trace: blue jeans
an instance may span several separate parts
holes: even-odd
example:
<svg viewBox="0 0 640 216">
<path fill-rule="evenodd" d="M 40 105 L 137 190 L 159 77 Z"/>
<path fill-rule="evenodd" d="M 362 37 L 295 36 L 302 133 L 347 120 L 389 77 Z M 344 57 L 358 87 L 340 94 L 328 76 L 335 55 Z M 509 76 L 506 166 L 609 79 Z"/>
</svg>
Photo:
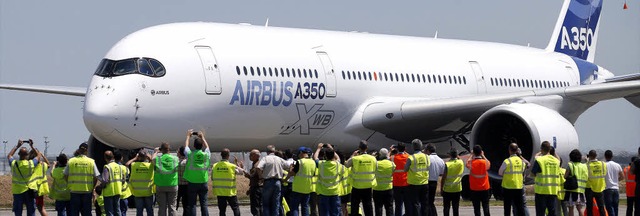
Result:
<svg viewBox="0 0 640 216">
<path fill-rule="evenodd" d="M 557 199 L 557 195 L 551 195 L 535 194 L 535 203 L 536 215 L 545 215 L 545 211 L 547 211 L 547 215 L 550 216 L 555 216 L 555 211 Z"/>
<path fill-rule="evenodd" d="M 27 216 L 35 216 L 35 195 L 33 191 L 31 190 L 27 190 L 26 192 L 19 194 L 13 194 L 13 210 L 16 216 L 20 216 L 22 215 L 23 205 L 26 205 L 27 212 Z"/>
<path fill-rule="evenodd" d="M 126 216 L 126 213 L 128 209 L 128 199 L 122 199 L 121 197 L 120 202 L 120 206 L 121 216 Z"/>
<path fill-rule="evenodd" d="M 607 189 L 603 191 L 605 205 L 609 216 L 618 216 L 619 196 L 619 191 L 616 189 Z"/>
<path fill-rule="evenodd" d="M 189 207 L 184 208 L 190 208 L 190 209 L 189 213 L 193 216 L 197 215 L 196 214 L 196 198 L 199 197 L 199 201 L 200 205 L 201 213 L 202 216 L 208 216 L 207 196 L 208 192 L 208 187 L 207 183 L 189 183 L 188 186 L 188 192 L 187 194 Z"/>
<path fill-rule="evenodd" d="M 57 215 L 60 216 L 64 216 L 71 215 L 70 202 L 71 201 L 60 201 L 56 200 L 55 203 L 55 210 L 57 211 Z"/>
<path fill-rule="evenodd" d="M 104 197 L 104 208 L 106 215 L 107 216 L 119 216 L 121 215 L 120 208 L 120 195 L 114 195 L 116 196 Z"/>
<path fill-rule="evenodd" d="M 76 215 L 82 214 L 84 216 L 91 216 L 92 214 L 92 194 L 90 193 L 71 193 L 70 197 L 71 209 L 71 215 L 75 216 Z"/>
<path fill-rule="evenodd" d="M 264 182 L 262 195 L 262 199 L 263 215 L 266 216 L 279 216 L 278 212 L 281 207 L 280 192 L 281 194 L 281 184 L 280 179 L 265 179 Z"/>
<path fill-rule="evenodd" d="M 300 211 L 302 216 L 308 216 L 310 215 L 309 206 L 310 194 L 305 194 L 294 192 L 292 192 L 291 195 L 290 213 L 291 215 L 289 216 L 298 216 Z"/>
<path fill-rule="evenodd" d="M 137 216 L 143 216 L 143 213 L 146 208 L 147 216 L 154 216 L 153 209 L 153 196 L 149 196 L 147 197 L 135 197 L 136 213 Z M 106 207 L 106 202 L 105 205 Z"/>
<path fill-rule="evenodd" d="M 340 200 L 339 196 L 335 195 L 336 196 L 330 196 L 318 195 L 319 199 L 318 204 L 319 212 L 319 216 L 340 216 L 341 214 L 341 209 Z M 353 210 L 351 211 L 356 211 L 357 213 L 357 210 Z"/>
</svg>

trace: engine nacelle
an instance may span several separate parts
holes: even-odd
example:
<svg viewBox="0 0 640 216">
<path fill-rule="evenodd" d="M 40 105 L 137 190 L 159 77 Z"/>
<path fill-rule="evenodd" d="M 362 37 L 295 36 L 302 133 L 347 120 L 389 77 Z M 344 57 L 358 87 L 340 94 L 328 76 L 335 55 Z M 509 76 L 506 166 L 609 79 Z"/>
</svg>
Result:
<svg viewBox="0 0 640 216">
<path fill-rule="evenodd" d="M 512 104 L 500 105 L 493 108 L 484 113 L 477 121 L 472 129 L 471 140 L 471 145 L 481 145 L 486 156 L 491 162 L 490 176 L 495 179 L 502 179 L 497 173 L 504 159 L 509 158 L 508 147 L 510 140 L 515 139 L 522 150 L 522 155 L 530 161 L 540 148 L 540 144 L 544 141 L 548 141 L 555 148 L 558 155 L 562 158 L 565 165 L 568 161 L 568 153 L 572 150 L 578 147 L 578 135 L 573 125 L 557 112 L 548 108 L 536 104 L 520 103 L 514 103 Z"/>
</svg>

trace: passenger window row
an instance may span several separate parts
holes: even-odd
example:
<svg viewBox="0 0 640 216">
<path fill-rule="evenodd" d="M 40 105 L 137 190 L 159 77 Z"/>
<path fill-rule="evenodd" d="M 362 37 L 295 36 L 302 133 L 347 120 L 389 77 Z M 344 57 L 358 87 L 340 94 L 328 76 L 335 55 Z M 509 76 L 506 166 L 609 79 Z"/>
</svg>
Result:
<svg viewBox="0 0 640 216">
<path fill-rule="evenodd" d="M 243 65 L 241 69 L 240 66 L 236 66 L 237 75 L 251 76 L 276 77 L 282 77 L 305 78 L 310 78 L 315 79 L 319 78 L 317 70 L 313 69 L 301 69 L 287 68 L 265 67 L 247 67 Z"/>
<path fill-rule="evenodd" d="M 466 77 L 462 76 L 450 75 L 421 74 L 405 73 L 396 73 L 374 72 L 348 71 L 342 71 L 342 78 L 346 80 L 362 80 L 398 82 L 438 83 L 451 84 L 467 84 Z"/>
<path fill-rule="evenodd" d="M 511 87 L 535 88 L 550 88 L 565 87 L 570 85 L 569 82 L 561 81 L 542 80 L 520 79 L 498 78 L 491 78 L 490 81 L 492 86 Z"/>
</svg>

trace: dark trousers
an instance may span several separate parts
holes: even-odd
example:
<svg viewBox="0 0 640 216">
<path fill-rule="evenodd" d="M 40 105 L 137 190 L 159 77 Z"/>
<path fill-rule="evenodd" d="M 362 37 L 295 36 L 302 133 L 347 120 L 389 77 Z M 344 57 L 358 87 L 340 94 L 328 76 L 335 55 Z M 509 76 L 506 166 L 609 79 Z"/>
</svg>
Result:
<svg viewBox="0 0 640 216">
<path fill-rule="evenodd" d="M 187 197 L 188 195 L 188 199 L 189 207 L 188 207 L 184 209 L 190 208 L 190 215 L 195 216 L 196 214 L 196 200 L 197 196 L 200 204 L 201 215 L 204 216 L 208 216 L 207 196 L 208 194 L 208 187 L 207 183 L 189 183 L 188 192 Z"/>
<path fill-rule="evenodd" d="M 373 216 L 372 194 L 372 188 L 362 189 L 353 188 L 352 190 L 351 199 L 351 215 L 358 215 L 358 210 L 361 202 L 362 202 L 364 214 L 366 216 Z"/>
<path fill-rule="evenodd" d="M 406 213 L 407 216 L 426 216 L 429 211 L 428 201 L 429 185 L 410 185 L 408 189 L 410 190 L 408 195 L 409 197 L 411 208 L 410 212 Z"/>
<path fill-rule="evenodd" d="M 428 186 L 429 191 L 428 194 L 428 203 L 429 209 L 428 216 L 437 216 L 437 210 L 435 206 L 435 198 L 437 187 L 437 181 L 429 181 Z"/>
<path fill-rule="evenodd" d="M 393 193 L 392 188 L 388 190 L 379 191 L 375 190 L 373 192 L 373 198 L 375 209 L 375 216 L 382 216 L 383 208 L 385 209 L 385 216 L 394 216 L 393 207 Z"/>
<path fill-rule="evenodd" d="M 228 204 L 231 208 L 234 216 L 240 216 L 239 204 L 238 203 L 237 196 L 217 196 L 218 205 L 219 213 L 220 216 L 226 216 L 226 210 Z"/>
<path fill-rule="evenodd" d="M 250 187 L 249 191 L 250 201 L 250 210 L 252 215 L 255 216 L 262 216 L 262 186 L 257 186 L 255 187 Z"/>
<path fill-rule="evenodd" d="M 126 213 L 128 209 L 128 198 L 126 199 L 120 199 L 120 206 L 121 216 L 126 216 Z"/>
<path fill-rule="evenodd" d="M 535 203 L 536 215 L 545 215 L 545 211 L 546 211 L 548 216 L 555 216 L 555 211 L 557 199 L 557 195 L 551 195 L 535 194 Z"/>
<path fill-rule="evenodd" d="M 525 215 L 524 212 L 524 207 L 523 194 L 522 196 L 523 190 L 521 189 L 509 189 L 503 188 L 503 193 L 504 215 L 506 216 L 510 216 L 511 214 L 511 208 L 513 204 L 514 210 L 514 215 L 516 216 Z"/>
<path fill-rule="evenodd" d="M 71 200 L 70 198 L 71 206 L 71 215 L 74 216 L 76 215 L 91 216 L 92 208 L 91 210 L 92 202 L 92 194 L 90 193 L 71 193 Z"/>
<path fill-rule="evenodd" d="M 482 207 L 482 210 L 485 216 L 490 216 L 489 202 L 490 194 L 490 190 L 476 191 L 471 190 L 470 192 L 471 200 L 473 205 L 474 211 L 474 215 L 476 216 L 480 216 L 481 212 L 480 208 Z"/>
<path fill-rule="evenodd" d="M 619 215 L 618 211 L 619 201 L 619 191 L 616 189 L 607 189 L 603 191 L 605 206 L 609 216 L 617 216 Z"/>
<path fill-rule="evenodd" d="M 635 216 L 640 216 L 640 199 L 636 198 L 635 200 L 634 207 L 635 210 L 634 213 Z M 640 194 L 640 186 L 639 188 L 637 183 L 635 189 L 635 193 L 636 195 Z"/>
<path fill-rule="evenodd" d="M 107 216 L 121 216 L 120 203 L 120 195 L 113 195 L 115 196 L 105 197 L 104 198 L 104 212 L 105 210 Z"/>
<path fill-rule="evenodd" d="M 459 207 L 461 192 L 450 193 L 446 192 L 442 192 L 443 200 L 443 212 L 444 216 L 449 216 L 449 211 L 450 207 L 453 207 L 453 216 L 459 216 Z"/>
<path fill-rule="evenodd" d="M 592 191 L 591 188 L 585 188 L 586 206 L 587 216 L 592 216 L 593 214 L 593 199 L 595 198 L 598 209 L 600 215 L 605 215 L 606 210 L 605 209 L 604 201 L 603 197 L 603 193 L 597 193 Z"/>
<path fill-rule="evenodd" d="M 181 203 L 182 203 L 183 209 L 183 215 L 191 215 L 191 208 L 189 208 L 188 195 L 187 197 L 188 191 L 188 185 L 179 185 L 178 188 L 178 192 L 176 206 L 176 210 L 179 208 L 180 204 Z"/>
<path fill-rule="evenodd" d="M 627 197 L 627 203 L 626 216 L 633 216 L 634 208 L 634 206 L 636 198 L 634 197 Z"/>
<path fill-rule="evenodd" d="M 60 201 L 56 200 L 55 203 L 55 210 L 57 211 L 57 215 L 60 216 L 64 216 L 71 215 L 70 206 L 70 201 Z"/>
<path fill-rule="evenodd" d="M 23 209 L 23 205 L 26 205 L 27 215 L 28 216 L 34 216 L 35 214 L 35 207 L 36 209 L 35 200 L 35 194 L 33 190 L 27 190 L 26 192 L 19 194 L 13 194 L 13 211 L 16 216 L 21 216 L 22 214 Z"/>
<path fill-rule="evenodd" d="M 310 216 L 317 216 L 319 215 L 318 210 L 318 202 L 319 204 L 318 194 L 315 192 L 311 192 L 310 195 L 309 204 Z"/>
<path fill-rule="evenodd" d="M 403 216 L 405 214 L 409 215 L 410 210 L 409 195 L 409 187 L 407 186 L 394 186 L 393 189 L 393 195 L 395 207 L 395 211 L 394 209 L 395 216 Z M 403 205 L 404 207 L 404 214 L 403 213 Z"/>
</svg>

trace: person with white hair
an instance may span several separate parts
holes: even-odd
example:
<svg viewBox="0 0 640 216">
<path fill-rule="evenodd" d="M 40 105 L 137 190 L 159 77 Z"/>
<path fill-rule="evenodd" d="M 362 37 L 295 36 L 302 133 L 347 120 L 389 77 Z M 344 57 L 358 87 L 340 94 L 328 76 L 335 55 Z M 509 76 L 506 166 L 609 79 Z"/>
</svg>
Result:
<svg viewBox="0 0 640 216">
<path fill-rule="evenodd" d="M 393 201 L 393 173 L 395 169 L 395 164 L 391 161 L 390 161 L 388 156 L 389 152 L 386 148 L 383 148 L 378 151 L 377 162 L 377 169 L 375 174 L 377 185 L 373 187 L 373 192 L 374 208 L 375 216 L 382 216 L 382 211 L 384 206 L 386 216 L 394 216 Z"/>
</svg>

